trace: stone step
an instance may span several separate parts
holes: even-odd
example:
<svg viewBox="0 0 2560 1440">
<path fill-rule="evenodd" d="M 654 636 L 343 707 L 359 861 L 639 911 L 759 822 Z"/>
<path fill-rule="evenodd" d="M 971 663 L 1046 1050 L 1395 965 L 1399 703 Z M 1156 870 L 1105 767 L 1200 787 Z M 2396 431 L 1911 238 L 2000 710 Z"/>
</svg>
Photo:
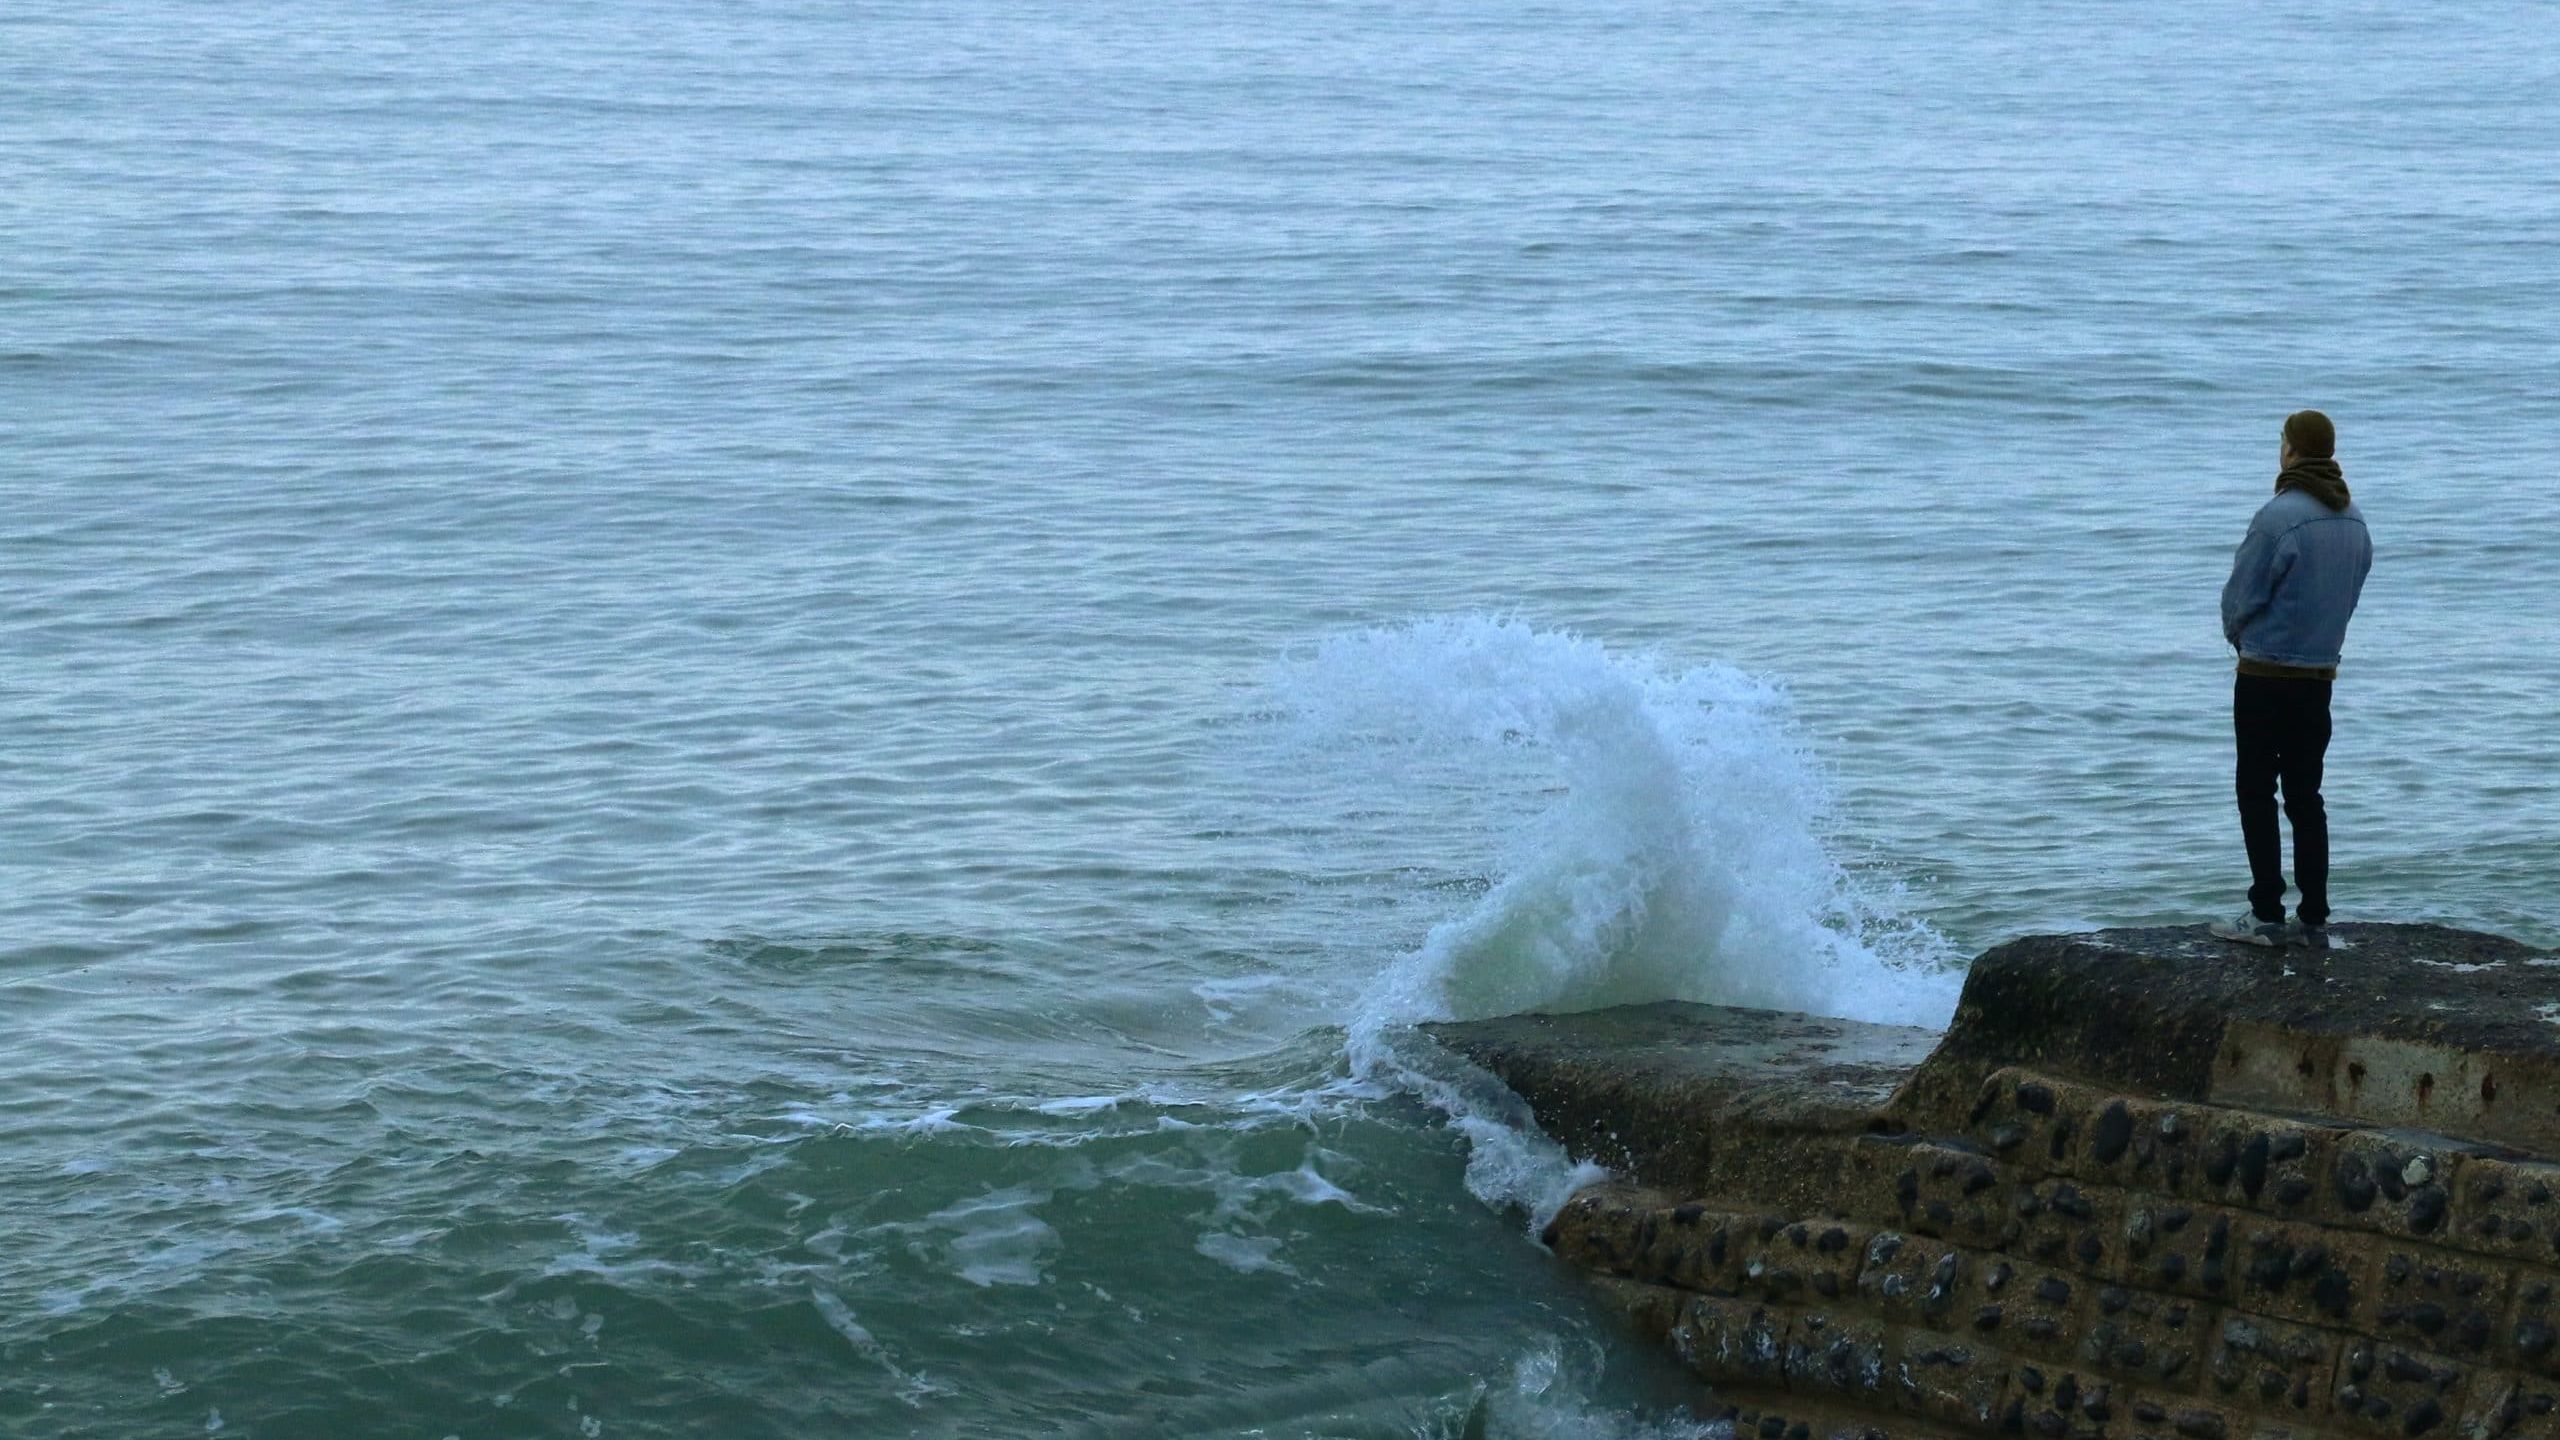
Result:
<svg viewBox="0 0 2560 1440">
<path fill-rule="evenodd" d="M 1433 1033 L 1511 1084 L 1550 1133 L 1626 1177 L 1577 1194 L 1546 1232 L 1558 1256 L 1601 1277 L 1604 1298 L 1679 1354 L 1746 1434 L 2157 1436 L 2560 1436 L 2560 1165 L 2533 1145 L 2559 1132 L 2560 1034 L 2541 1015 L 2560 1015 L 2560 963 L 2509 941 L 2421 927 L 2340 927 L 2350 946 L 2319 969 L 2170 930 L 2024 940 L 1981 958 L 1948 1036 L 1693 1004 L 1440 1026 Z"/>
<path fill-rule="evenodd" d="M 1854 1434 L 1853 1417 L 1869 1410 L 1964 1434 L 2263 1434 L 2272 1423 L 2302 1434 L 2528 1436 L 2551 1434 L 2560 1381 L 2335 1328 L 2280 1321 L 2189 1298 L 2096 1283 L 1940 1241 L 1831 1222 L 1717 1212 L 1630 1187 L 1601 1187 L 1576 1198 L 1552 1228 L 1559 1256 L 1608 1276 L 1605 1298 L 1640 1330 L 1662 1340 L 1722 1397 L 1811 1396 Z M 1807 1409 L 1766 1400 L 1759 1407 L 1782 1416 Z"/>
<path fill-rule="evenodd" d="M 2404 1127 L 2560 1157 L 2560 957 L 2498 936 L 2428 925 L 2355 924 L 2332 928 L 2343 947 L 2318 957 L 2299 949 L 2267 951 L 2217 941 L 2193 926 L 2030 937 L 1995 948 L 1974 961 L 1953 1023 L 1931 1063 L 1943 1069 L 2021 1064 L 2135 1094 L 2333 1118 L 2367 1127 Z"/>
</svg>

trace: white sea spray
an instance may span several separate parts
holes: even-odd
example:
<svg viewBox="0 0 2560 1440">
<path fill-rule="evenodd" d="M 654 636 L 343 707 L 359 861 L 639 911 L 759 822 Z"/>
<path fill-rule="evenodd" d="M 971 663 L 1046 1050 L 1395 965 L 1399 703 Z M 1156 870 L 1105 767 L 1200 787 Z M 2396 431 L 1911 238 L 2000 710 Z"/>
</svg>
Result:
<svg viewBox="0 0 2560 1440">
<path fill-rule="evenodd" d="M 1837 818 L 1820 766 L 1801 738 L 1781 686 L 1718 663 L 1682 667 L 1513 619 L 1466 615 L 1333 636 L 1280 675 L 1281 744 L 1309 786 L 1308 812 L 1474 844 L 1482 882 L 1439 887 L 1459 900 L 1358 988 L 1344 1020 L 1353 1075 L 1393 1081 L 1443 1111 L 1470 1142 L 1469 1187 L 1488 1202 L 1521 1206 L 1536 1224 L 1601 1171 L 1573 1163 L 1496 1088 L 1477 1084 L 1402 1037 L 1415 1024 L 1676 999 L 1808 1012 L 1885 1023 L 1942 1025 L 1961 981 L 1945 944 L 1840 863 L 1828 839 Z M 1433 855 L 1416 864 L 1447 867 L 1467 860 Z M 1375 836 L 1356 836 L 1348 849 L 1379 848 Z"/>
</svg>

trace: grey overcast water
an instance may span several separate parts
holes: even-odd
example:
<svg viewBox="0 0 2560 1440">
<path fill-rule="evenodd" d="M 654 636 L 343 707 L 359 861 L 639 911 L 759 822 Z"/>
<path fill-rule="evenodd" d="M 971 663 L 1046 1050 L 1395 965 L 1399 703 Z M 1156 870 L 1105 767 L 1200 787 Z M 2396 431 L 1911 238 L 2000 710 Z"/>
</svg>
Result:
<svg viewBox="0 0 2560 1440">
<path fill-rule="evenodd" d="M 1412 1020 L 1678 995 L 1935 1023 L 1969 953 L 2025 930 L 2228 916 L 2243 902 L 2216 591 L 2294 407 L 2328 409 L 2380 552 L 2339 685 L 2331 786 L 2341 919 L 2442 919 L 2560 942 L 2560 549 L 2560 27 L 2535 4 L 1662 3 L 445 0 L 413 5 L 15 1 L 0 9 L 0 1434 L 15 1437 L 1487 1436 L 1657 1440 L 1713 1434 L 1530 1238 L 1574 1172 L 1411 1036 Z"/>
</svg>

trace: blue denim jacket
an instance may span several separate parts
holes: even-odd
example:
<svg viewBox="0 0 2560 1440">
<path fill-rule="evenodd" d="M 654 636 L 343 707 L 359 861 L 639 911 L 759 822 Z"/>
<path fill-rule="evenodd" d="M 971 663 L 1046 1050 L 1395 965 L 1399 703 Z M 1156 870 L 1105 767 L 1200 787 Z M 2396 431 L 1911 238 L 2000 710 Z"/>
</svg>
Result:
<svg viewBox="0 0 2560 1440">
<path fill-rule="evenodd" d="M 2371 565 L 2372 547 L 2365 521 L 2354 504 L 2336 512 L 2298 488 L 2280 492 L 2259 509 L 2237 553 L 2221 601 L 2224 634 L 2243 657 L 2291 666 L 2334 667 L 2340 660 L 2345 633 Z"/>
</svg>

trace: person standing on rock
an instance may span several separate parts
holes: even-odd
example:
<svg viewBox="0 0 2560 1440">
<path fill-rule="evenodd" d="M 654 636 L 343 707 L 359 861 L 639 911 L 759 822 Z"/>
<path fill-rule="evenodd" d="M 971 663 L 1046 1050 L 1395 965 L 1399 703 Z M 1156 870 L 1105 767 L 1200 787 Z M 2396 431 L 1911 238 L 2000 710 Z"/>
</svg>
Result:
<svg viewBox="0 0 2560 1440">
<path fill-rule="evenodd" d="M 2288 417 L 2282 426 L 2276 494 L 2258 510 L 2238 551 L 2220 601 L 2224 633 L 2238 654 L 2233 710 L 2237 748 L 2236 796 L 2252 879 L 2247 914 L 2209 927 L 2218 938 L 2272 948 L 2292 941 L 2317 950 L 2327 949 L 2329 837 L 2320 787 L 2331 730 L 2331 693 L 2345 634 L 2373 558 L 2369 533 L 2335 459 L 2335 426 L 2318 410 L 2303 410 Z M 2296 926 L 2288 931 L 2278 817 L 2279 783 L 2294 842 L 2295 875 L 2300 891 Z"/>
</svg>

